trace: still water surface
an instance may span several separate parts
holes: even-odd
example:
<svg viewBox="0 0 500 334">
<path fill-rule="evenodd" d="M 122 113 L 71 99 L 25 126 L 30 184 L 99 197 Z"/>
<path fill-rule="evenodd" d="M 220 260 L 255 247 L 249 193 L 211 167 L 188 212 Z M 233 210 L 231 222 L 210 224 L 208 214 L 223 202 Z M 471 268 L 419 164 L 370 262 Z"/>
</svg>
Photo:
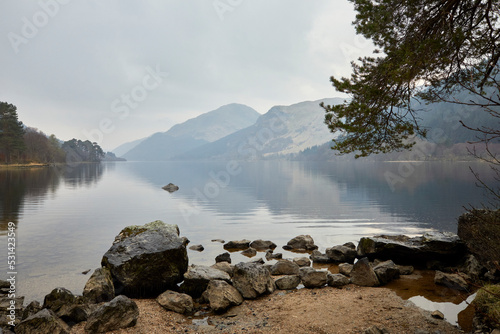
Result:
<svg viewBox="0 0 500 334">
<path fill-rule="evenodd" d="M 216 255 L 223 253 L 222 244 L 210 240 L 263 239 L 274 241 L 285 257 L 297 256 L 281 250 L 281 246 L 297 235 L 310 234 L 323 253 L 327 247 L 351 241 L 357 243 L 360 237 L 378 234 L 397 234 L 418 235 L 431 230 L 456 232 L 456 219 L 468 204 L 477 205 L 485 201 L 482 190 L 476 187 L 469 165 L 487 181 L 492 179 L 487 165 L 467 162 L 386 163 L 348 162 L 327 163 L 306 162 L 266 161 L 253 163 L 191 162 L 132 162 L 85 164 L 74 167 L 27 169 L 0 169 L 0 246 L 6 253 L 7 225 L 10 220 L 17 224 L 17 264 L 19 293 L 26 296 L 26 300 L 41 299 L 55 287 L 63 286 L 80 295 L 89 274 L 83 276 L 82 271 L 99 267 L 101 259 L 123 227 L 134 224 L 141 225 L 158 219 L 178 225 L 182 234 L 194 244 L 202 244 L 206 250 L 200 253 L 189 251 L 190 264 L 212 264 Z M 160 188 L 171 182 L 177 184 L 181 190 L 170 194 Z M 0 263 L 0 279 L 8 272 L 6 260 Z M 232 253 L 233 263 L 249 260 L 239 254 Z"/>
</svg>

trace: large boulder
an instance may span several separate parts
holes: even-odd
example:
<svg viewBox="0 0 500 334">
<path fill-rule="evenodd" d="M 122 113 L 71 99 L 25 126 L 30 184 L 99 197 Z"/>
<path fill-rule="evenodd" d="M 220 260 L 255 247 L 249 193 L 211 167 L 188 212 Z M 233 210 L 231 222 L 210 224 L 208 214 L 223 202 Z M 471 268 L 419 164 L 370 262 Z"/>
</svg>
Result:
<svg viewBox="0 0 500 334">
<path fill-rule="evenodd" d="M 340 274 L 328 274 L 327 277 L 327 283 L 329 286 L 339 288 L 344 286 L 350 283 L 350 278 L 344 275 L 339 273 Z"/>
<path fill-rule="evenodd" d="M 24 320 L 18 325 L 14 328 L 17 334 L 30 334 L 34 333 L 41 334 L 70 334 L 70 327 L 62 320 L 52 311 L 48 309 L 42 309 L 42 310 Z"/>
<path fill-rule="evenodd" d="M 184 276 L 184 281 L 180 288 L 182 292 L 188 294 L 194 298 L 199 298 L 206 289 L 210 281 L 215 280 L 223 280 L 229 282 L 231 281 L 231 277 L 227 272 L 211 267 L 199 265 L 191 265 L 188 269 Z"/>
<path fill-rule="evenodd" d="M 295 263 L 291 261 L 282 259 L 283 260 L 280 260 L 271 267 L 271 275 L 298 275 L 300 267 Z"/>
<path fill-rule="evenodd" d="M 415 237 L 411 238 L 403 235 L 393 236 L 388 236 L 384 235 L 380 236 L 361 238 L 357 248 L 358 257 L 367 257 L 371 260 L 378 259 L 383 260 L 387 260 L 391 259 L 397 263 L 408 264 L 424 264 L 429 261 L 442 261 L 448 263 L 454 263 L 462 258 L 465 254 L 466 248 L 464 244 L 457 235 L 447 232 L 429 232 L 420 237 Z"/>
<path fill-rule="evenodd" d="M 345 263 L 343 263 L 338 265 L 339 273 L 344 275 L 350 277 L 351 272 L 353 268 L 353 264 Z"/>
<path fill-rule="evenodd" d="M 263 265 L 256 263 L 239 263 L 234 267 L 233 278 L 233 285 L 241 294 L 246 299 L 254 299 L 265 293 L 272 293 L 275 289 L 275 284 L 268 270 Z"/>
<path fill-rule="evenodd" d="M 156 296 L 167 289 L 175 287 L 177 283 L 181 282 L 188 266 L 188 258 L 185 244 L 183 239 L 179 237 L 179 230 L 177 225 L 168 225 L 160 221 L 155 221 L 142 226 L 129 226 L 122 230 L 115 240 L 112 246 L 104 255 L 102 261 L 102 266 L 109 269 L 113 278 L 116 294 L 124 294 L 131 297 L 147 297 Z"/>
<path fill-rule="evenodd" d="M 103 302 L 108 302 L 115 298 L 115 293 L 114 286 L 110 270 L 107 268 L 97 268 L 86 283 L 83 292 L 83 297 L 87 302 L 95 304 Z"/>
<path fill-rule="evenodd" d="M 394 279 L 399 278 L 400 274 L 400 271 L 398 266 L 391 260 L 387 260 L 387 261 L 382 262 L 373 267 L 373 269 L 376 274 L 379 281 L 382 285 L 384 285 L 388 283 Z"/>
<path fill-rule="evenodd" d="M 287 245 L 283 246 L 283 249 L 293 251 L 299 252 L 303 252 L 312 251 L 318 249 L 318 246 L 314 244 L 314 242 L 313 238 L 309 235 L 300 235 L 296 237 L 295 237 L 289 241 L 288 241 Z"/>
<path fill-rule="evenodd" d="M 96 309 L 90 316 L 85 326 L 85 332 L 102 333 L 135 326 L 139 315 L 139 311 L 135 302 L 124 295 L 117 296 L 111 301 L 103 304 Z"/>
<path fill-rule="evenodd" d="M 209 283 L 207 288 L 204 293 L 205 299 L 209 300 L 210 307 L 216 312 L 222 312 L 226 310 L 230 307 L 239 305 L 243 302 L 243 298 L 239 291 L 234 287 L 225 281 L 218 280 L 214 280 Z"/>
<path fill-rule="evenodd" d="M 376 274 L 370 265 L 368 258 L 364 257 L 357 261 L 354 265 L 352 270 L 350 274 L 351 283 L 361 286 L 366 286 L 371 287 L 381 285 Z"/>
<path fill-rule="evenodd" d="M 351 243 L 347 243 L 349 244 L 335 246 L 326 249 L 326 254 L 332 262 L 341 263 L 353 263 L 357 255 L 356 247 Z"/>
<path fill-rule="evenodd" d="M 158 296 L 156 300 L 161 306 L 170 311 L 182 314 L 189 313 L 193 312 L 194 306 L 192 297 L 186 294 L 180 293 L 173 291 L 167 290 L 167 291 Z"/>
<path fill-rule="evenodd" d="M 325 271 L 314 270 L 306 273 L 301 277 L 303 285 L 307 288 L 320 288 L 326 285 L 327 283 L 327 274 L 329 274 Z"/>
</svg>

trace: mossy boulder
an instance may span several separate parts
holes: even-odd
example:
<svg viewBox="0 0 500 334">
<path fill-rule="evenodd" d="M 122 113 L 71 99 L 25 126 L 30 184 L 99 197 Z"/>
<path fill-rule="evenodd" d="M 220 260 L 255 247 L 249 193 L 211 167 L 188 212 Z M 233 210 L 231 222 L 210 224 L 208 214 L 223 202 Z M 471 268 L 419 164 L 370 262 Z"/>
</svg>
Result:
<svg viewBox="0 0 500 334">
<path fill-rule="evenodd" d="M 110 270 L 116 294 L 123 294 L 131 297 L 140 298 L 155 297 L 166 290 L 175 288 L 177 283 L 181 282 L 188 267 L 188 257 L 184 241 L 179 235 L 178 225 L 169 225 L 158 220 L 142 226 L 129 226 L 123 229 L 117 237 L 109 250 L 105 253 L 101 262 L 102 266 Z"/>
<path fill-rule="evenodd" d="M 476 310 L 476 316 L 480 322 L 490 328 L 495 328 L 500 329 L 500 285 L 487 285 L 478 291 L 476 296 L 472 304 L 473 304 Z"/>
</svg>

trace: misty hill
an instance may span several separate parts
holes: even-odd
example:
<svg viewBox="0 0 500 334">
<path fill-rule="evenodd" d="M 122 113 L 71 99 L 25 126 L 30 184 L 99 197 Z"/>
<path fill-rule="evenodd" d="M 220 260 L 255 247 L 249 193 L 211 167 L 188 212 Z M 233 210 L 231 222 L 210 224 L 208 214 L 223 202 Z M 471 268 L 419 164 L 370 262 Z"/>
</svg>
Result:
<svg viewBox="0 0 500 334">
<path fill-rule="evenodd" d="M 240 104 L 229 104 L 172 127 L 168 131 L 154 134 L 139 143 L 122 156 L 128 160 L 145 161 L 157 161 L 168 160 L 175 156 L 183 153 L 208 143 L 215 141 L 239 130 L 247 127 L 255 123 L 260 114 L 250 107 Z"/>
<path fill-rule="evenodd" d="M 147 138 L 142 138 L 129 142 L 125 143 L 119 146 L 112 150 L 113 153 L 118 157 L 122 156 L 123 155 L 132 149 L 136 146 L 141 142 Z"/>
<path fill-rule="evenodd" d="M 265 114 L 259 117 L 255 124 L 211 143 L 204 145 L 189 152 L 175 157 L 181 159 L 231 159 L 254 160 L 265 158 L 271 158 L 298 153 L 308 148 L 326 143 L 332 139 L 333 135 L 324 123 L 324 109 L 320 107 L 320 101 L 330 105 L 344 102 L 342 98 L 333 98 L 314 101 L 307 101 L 288 106 L 276 106 L 272 108 Z"/>
</svg>

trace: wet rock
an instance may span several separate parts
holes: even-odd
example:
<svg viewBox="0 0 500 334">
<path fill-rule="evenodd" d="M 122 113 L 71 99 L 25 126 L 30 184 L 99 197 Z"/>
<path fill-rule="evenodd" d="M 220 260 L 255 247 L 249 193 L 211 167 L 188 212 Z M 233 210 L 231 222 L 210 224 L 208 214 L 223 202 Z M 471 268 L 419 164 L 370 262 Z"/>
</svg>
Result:
<svg viewBox="0 0 500 334">
<path fill-rule="evenodd" d="M 171 183 L 169 183 L 169 184 L 162 187 L 162 189 L 167 191 L 171 193 L 176 191 L 179 190 L 179 187 Z"/>
<path fill-rule="evenodd" d="M 224 244 L 225 242 L 225 240 L 221 239 L 212 239 L 211 242 L 216 242 Z"/>
<path fill-rule="evenodd" d="M 353 269 L 353 264 L 345 263 L 341 263 L 343 264 L 339 264 L 338 269 L 339 269 L 339 273 L 344 275 L 350 277 L 352 269 Z"/>
<path fill-rule="evenodd" d="M 468 289 L 468 284 L 465 279 L 461 276 L 457 274 L 452 274 L 444 273 L 440 271 L 436 271 L 434 279 L 435 284 L 444 285 L 452 289 L 459 290 L 467 291 Z"/>
<path fill-rule="evenodd" d="M 414 267 L 412 266 L 397 265 L 398 268 L 400 272 L 400 275 L 411 275 L 413 273 L 414 269 Z"/>
<path fill-rule="evenodd" d="M 291 261 L 282 259 L 283 260 L 280 260 L 271 267 L 271 275 L 298 275 L 299 273 L 299 266 L 295 263 Z"/>
<path fill-rule="evenodd" d="M 234 268 L 227 262 L 219 262 L 211 266 L 212 268 L 226 272 L 231 277 L 232 277 Z"/>
<path fill-rule="evenodd" d="M 202 245 L 193 245 L 188 248 L 191 250 L 201 252 L 205 249 L 204 248 Z"/>
<path fill-rule="evenodd" d="M 22 320 L 23 320 L 37 313 L 42 310 L 42 305 L 37 301 L 32 301 L 23 309 L 22 314 Z"/>
<path fill-rule="evenodd" d="M 230 253 L 226 252 L 217 256 L 216 255 L 215 261 L 216 263 L 223 262 L 231 263 L 231 260 Z"/>
<path fill-rule="evenodd" d="M 106 268 L 97 268 L 86 283 L 83 292 L 83 296 L 85 300 L 89 303 L 95 304 L 103 302 L 111 301 L 115 296 L 115 291 L 113 282 L 110 270 Z"/>
<path fill-rule="evenodd" d="M 225 311 L 230 307 L 239 305 L 243 302 L 243 298 L 239 291 L 236 288 L 224 281 L 214 280 L 209 283 L 207 288 L 204 294 L 205 298 L 209 303 L 211 308 L 216 312 L 221 312 Z"/>
<path fill-rule="evenodd" d="M 423 264 L 429 261 L 443 261 L 447 263 L 452 263 L 460 259 L 464 256 L 466 248 L 464 243 L 454 234 L 446 232 L 429 232 L 420 237 L 411 238 L 403 235 L 395 236 L 381 236 L 361 238 L 357 248 L 358 257 L 367 257 L 372 260 L 377 259 L 387 260 L 391 259 L 397 263 L 408 264 Z"/>
<path fill-rule="evenodd" d="M 294 260 L 292 261 L 300 267 L 304 267 L 312 265 L 311 264 L 311 260 L 306 257 L 297 257 L 293 259 Z"/>
<path fill-rule="evenodd" d="M 313 238 L 309 235 L 300 235 L 288 241 L 287 245 L 283 246 L 283 249 L 293 251 L 303 252 L 306 251 L 312 251 L 317 249 L 319 247 L 314 244 L 314 242 Z"/>
<path fill-rule="evenodd" d="M 242 239 L 244 240 L 240 240 L 230 241 L 223 245 L 224 249 L 231 250 L 244 250 L 250 247 L 250 240 Z"/>
<path fill-rule="evenodd" d="M 186 294 L 176 292 L 168 290 L 163 293 L 157 297 L 157 301 L 161 306 L 170 311 L 182 314 L 188 314 L 193 312 L 194 306 L 192 297 Z"/>
<path fill-rule="evenodd" d="M 270 241 L 266 241 L 259 239 L 252 242 L 251 242 L 249 246 L 257 250 L 258 251 L 265 251 L 269 249 L 272 250 L 274 250 L 277 246 L 274 242 Z"/>
<path fill-rule="evenodd" d="M 139 311 L 136 303 L 124 295 L 117 296 L 111 301 L 103 304 L 96 309 L 90 316 L 85 326 L 85 331 L 90 332 L 106 332 L 135 326 L 139 315 Z"/>
<path fill-rule="evenodd" d="M 103 257 L 101 265 L 108 268 L 112 275 L 116 294 L 124 294 L 129 296 L 141 298 L 155 296 L 162 292 L 174 287 L 183 280 L 183 274 L 187 271 L 188 262 L 187 251 L 183 239 L 179 237 L 179 231 L 177 225 L 168 225 L 159 220 L 142 226 L 129 226 L 122 230 L 115 240 L 112 246 Z"/>
<path fill-rule="evenodd" d="M 389 261 L 382 262 L 373 267 L 373 269 L 381 285 L 384 285 L 395 279 L 399 278 L 400 274 L 398 266 L 391 260 L 387 260 Z"/>
<path fill-rule="evenodd" d="M 271 261 L 269 260 L 278 259 L 282 259 L 282 253 L 278 253 L 274 254 L 273 251 L 274 250 L 267 250 L 266 254 L 265 255 L 266 260 Z"/>
<path fill-rule="evenodd" d="M 326 285 L 327 283 L 327 272 L 325 271 L 317 271 L 316 270 L 308 272 L 301 277 L 303 285 L 307 288 L 320 288 Z"/>
<path fill-rule="evenodd" d="M 324 254 L 317 250 L 314 250 L 311 255 L 310 257 L 313 262 L 316 263 L 331 263 L 332 261 L 328 255 Z"/>
<path fill-rule="evenodd" d="M 351 283 L 361 286 L 367 286 L 371 287 L 381 285 L 377 277 L 377 276 L 372 268 L 369 263 L 368 258 L 364 257 L 356 262 L 354 265 L 350 275 L 351 279 Z"/>
<path fill-rule="evenodd" d="M 51 310 L 60 318 L 68 324 L 75 324 L 87 320 L 90 313 L 90 309 L 88 305 L 83 304 L 82 300 L 73 295 L 69 290 L 59 287 L 60 288 L 53 289 L 44 299 L 43 307 Z"/>
<path fill-rule="evenodd" d="M 350 281 L 349 277 L 339 273 L 340 274 L 327 274 L 327 282 L 328 286 L 339 288 L 346 285 L 350 283 Z"/>
<path fill-rule="evenodd" d="M 257 252 L 255 249 L 250 247 L 250 248 L 247 249 L 241 252 L 242 255 L 246 256 L 251 258 L 252 257 L 256 256 Z"/>
<path fill-rule="evenodd" d="M 326 249 L 326 254 L 332 262 L 341 263 L 345 262 L 352 263 L 353 263 L 357 255 L 357 252 L 355 247 L 354 244 L 350 243 L 349 242 L 348 246 L 342 245 L 340 245 L 329 248 Z"/>
<path fill-rule="evenodd" d="M 272 293 L 275 289 L 275 285 L 269 271 L 261 265 L 256 263 L 239 263 L 234 267 L 233 285 L 245 299 L 253 299 L 265 293 Z"/>
<path fill-rule="evenodd" d="M 278 278 L 275 282 L 277 289 L 284 290 L 290 290 L 294 289 L 301 283 L 301 279 L 299 275 L 288 275 Z"/>
<path fill-rule="evenodd" d="M 45 308 L 33 315 L 32 315 L 24 320 L 18 325 L 15 328 L 17 334 L 30 334 L 34 333 L 41 334 L 70 334 L 70 327 L 62 320 L 58 318 L 56 314 L 52 311 Z"/>
<path fill-rule="evenodd" d="M 211 267 L 198 265 L 191 265 L 188 269 L 184 276 L 184 281 L 180 287 L 180 291 L 184 293 L 188 294 L 194 298 L 199 298 L 206 289 L 210 281 L 215 280 L 223 280 L 229 282 L 232 280 L 228 273 Z"/>
</svg>

